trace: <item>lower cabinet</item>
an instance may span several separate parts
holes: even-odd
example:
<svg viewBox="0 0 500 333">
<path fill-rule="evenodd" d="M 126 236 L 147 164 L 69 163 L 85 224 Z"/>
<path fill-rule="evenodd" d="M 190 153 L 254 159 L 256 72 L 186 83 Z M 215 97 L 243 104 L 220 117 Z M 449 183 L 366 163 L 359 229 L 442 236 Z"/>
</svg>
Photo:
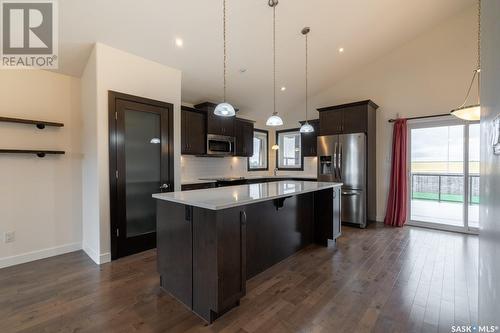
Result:
<svg viewBox="0 0 500 333">
<path fill-rule="evenodd" d="M 341 234 L 341 190 L 339 186 L 334 188 L 315 192 L 314 209 L 316 213 L 315 222 L 317 225 L 315 229 L 315 242 L 319 244 L 327 245 L 329 240 L 336 240 Z"/>
<path fill-rule="evenodd" d="M 341 210 L 341 188 L 338 187 L 333 189 L 333 238 L 334 240 L 340 236 L 341 236 L 341 215 L 342 217 Z"/>
<path fill-rule="evenodd" d="M 181 185 L 181 190 L 184 191 L 196 190 L 203 189 L 207 189 L 216 187 L 216 183 L 212 182 L 214 183 L 201 183 L 189 184 L 185 184 Z"/>
<path fill-rule="evenodd" d="M 192 309 L 197 314 L 211 322 L 235 306 L 239 305 L 239 300 L 246 294 L 246 227 L 247 223 L 245 207 L 237 207 L 218 211 L 212 211 L 204 209 L 194 208 L 192 221 L 193 225 L 193 255 L 192 259 L 193 271 L 192 281 L 193 295 Z"/>
</svg>

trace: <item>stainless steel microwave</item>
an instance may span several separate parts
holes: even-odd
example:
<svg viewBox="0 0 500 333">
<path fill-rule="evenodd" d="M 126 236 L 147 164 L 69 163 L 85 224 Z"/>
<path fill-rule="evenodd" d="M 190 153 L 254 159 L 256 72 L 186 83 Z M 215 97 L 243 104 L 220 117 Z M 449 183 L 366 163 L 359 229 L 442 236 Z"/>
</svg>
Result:
<svg viewBox="0 0 500 333">
<path fill-rule="evenodd" d="M 209 134 L 207 136 L 207 155 L 224 156 L 229 156 L 234 155 L 234 147 L 235 139 L 234 137 Z"/>
</svg>

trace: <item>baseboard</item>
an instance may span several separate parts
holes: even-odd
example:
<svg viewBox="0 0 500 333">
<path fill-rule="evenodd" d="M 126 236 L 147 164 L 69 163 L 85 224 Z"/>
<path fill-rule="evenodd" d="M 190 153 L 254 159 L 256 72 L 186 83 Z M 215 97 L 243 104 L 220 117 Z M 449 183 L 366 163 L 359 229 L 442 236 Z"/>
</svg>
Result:
<svg viewBox="0 0 500 333">
<path fill-rule="evenodd" d="M 84 243 L 83 248 L 84 252 L 98 265 L 106 263 L 111 261 L 111 254 L 109 253 L 99 254 L 93 249 L 85 244 Z"/>
<path fill-rule="evenodd" d="M 101 254 L 100 257 L 100 264 L 102 264 L 106 263 L 111 262 L 111 253 L 108 252 L 108 253 Z"/>
<path fill-rule="evenodd" d="M 0 258 L 0 268 L 3 268 L 33 261 L 38 260 L 71 252 L 77 251 L 82 249 L 81 243 L 71 243 L 73 244 L 68 244 L 50 248 L 29 252 L 22 254 L 17 255 L 3 258 Z"/>
</svg>

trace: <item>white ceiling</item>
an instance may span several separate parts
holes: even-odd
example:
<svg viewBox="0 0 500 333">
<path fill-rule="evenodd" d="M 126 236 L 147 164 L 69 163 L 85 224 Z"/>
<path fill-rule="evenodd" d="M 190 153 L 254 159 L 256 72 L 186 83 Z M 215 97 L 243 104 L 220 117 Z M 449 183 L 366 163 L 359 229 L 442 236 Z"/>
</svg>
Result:
<svg viewBox="0 0 500 333">
<path fill-rule="evenodd" d="M 97 41 L 172 67 L 183 70 L 182 101 L 194 104 L 205 100 L 216 101 L 222 99 L 222 0 L 61 0 L 60 5 L 60 72 L 77 76 L 81 75 L 93 43 Z M 277 9 L 277 84 L 287 86 L 286 92 L 278 92 L 278 108 L 283 112 L 304 101 L 304 40 L 299 31 L 306 25 L 312 28 L 309 36 L 310 54 L 310 95 L 331 85 L 357 67 L 374 60 L 461 10 L 474 4 L 473 0 L 281 0 Z M 267 0 L 228 0 L 228 100 L 240 108 L 242 113 L 254 119 L 262 119 L 272 111 L 272 10 L 267 4 Z M 183 38 L 184 46 L 180 49 L 174 44 L 177 37 Z M 346 50 L 342 55 L 337 52 L 340 46 Z M 241 68 L 247 69 L 246 73 L 239 73 Z"/>
</svg>

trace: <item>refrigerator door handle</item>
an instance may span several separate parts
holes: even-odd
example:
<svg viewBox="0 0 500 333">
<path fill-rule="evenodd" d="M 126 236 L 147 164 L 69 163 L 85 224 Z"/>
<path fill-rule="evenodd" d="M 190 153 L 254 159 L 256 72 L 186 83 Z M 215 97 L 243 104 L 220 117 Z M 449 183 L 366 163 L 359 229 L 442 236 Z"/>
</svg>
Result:
<svg viewBox="0 0 500 333">
<path fill-rule="evenodd" d="M 341 181 L 342 177 L 342 168 L 343 150 L 342 143 L 340 143 L 339 146 L 339 155 L 338 166 L 339 178 Z"/>
<path fill-rule="evenodd" d="M 333 161 L 333 165 L 334 177 L 336 181 L 338 179 L 337 174 L 337 150 L 338 144 L 336 141 L 334 149 Z"/>
</svg>

